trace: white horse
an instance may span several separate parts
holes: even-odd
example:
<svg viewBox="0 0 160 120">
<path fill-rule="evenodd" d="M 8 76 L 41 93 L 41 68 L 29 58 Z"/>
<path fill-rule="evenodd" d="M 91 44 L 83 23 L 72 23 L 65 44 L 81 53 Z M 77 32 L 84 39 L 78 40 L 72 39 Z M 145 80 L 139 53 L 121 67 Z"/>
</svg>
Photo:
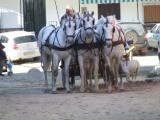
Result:
<svg viewBox="0 0 160 120">
<path fill-rule="evenodd" d="M 76 28 L 76 24 L 74 19 L 72 17 L 68 17 L 60 27 L 55 30 L 57 31 L 53 32 L 53 33 L 49 39 L 49 44 L 51 45 L 52 51 L 51 50 L 52 54 L 52 93 L 56 93 L 56 81 L 58 73 L 58 66 L 60 61 L 63 60 L 64 62 L 64 68 L 65 83 L 65 87 L 68 93 L 69 91 L 70 93 L 69 82 L 69 66 L 72 55 L 72 49 L 74 45 L 74 36 Z"/>
<path fill-rule="evenodd" d="M 51 48 L 49 46 L 49 39 L 50 37 L 56 29 L 56 27 L 51 25 L 50 26 L 46 26 L 41 29 L 38 35 L 38 44 L 41 55 L 41 61 L 44 74 L 45 80 L 45 85 L 44 83 L 45 87 L 45 92 L 49 91 L 48 90 L 48 85 L 47 70 L 50 68 L 51 64 Z"/>
<path fill-rule="evenodd" d="M 50 63 L 52 62 L 52 92 L 54 93 L 56 92 L 56 88 L 55 83 L 56 85 L 56 80 L 58 73 L 58 67 L 60 60 L 64 60 L 65 66 L 66 85 L 66 88 L 68 92 L 70 91 L 68 85 L 67 86 L 68 78 L 68 64 L 70 63 L 70 59 L 74 42 L 74 35 L 76 27 L 75 20 L 71 17 L 67 17 L 61 26 L 53 30 L 52 28 L 51 30 L 51 26 L 42 28 L 42 30 L 40 30 L 38 37 L 38 41 L 41 52 L 43 68 L 45 76 L 45 85 L 48 90 L 47 70 Z M 46 36 L 48 37 L 43 37 Z"/>
<path fill-rule="evenodd" d="M 108 16 L 108 18 L 109 22 L 113 24 L 112 37 L 112 43 L 111 52 L 109 56 L 111 65 L 111 70 L 113 73 L 113 78 L 114 76 L 113 82 L 116 84 L 114 84 L 117 89 L 118 87 L 118 82 L 119 68 L 121 67 L 125 74 L 126 74 L 126 78 L 129 79 L 129 72 L 127 68 L 126 69 L 126 65 L 123 65 L 121 61 L 123 56 L 127 55 L 126 54 L 124 45 L 126 42 L 126 41 L 123 30 L 121 28 L 117 23 L 116 25 L 116 21 L 114 17 L 112 16 Z M 124 89 L 122 78 L 120 81 L 120 89 L 124 90 L 122 89 Z M 111 88 L 110 91 L 111 93 Z"/>
<path fill-rule="evenodd" d="M 96 32 L 98 35 L 98 40 L 99 38 L 102 43 L 101 52 L 101 57 L 100 57 L 101 59 L 100 70 L 103 75 L 104 80 L 108 88 L 108 92 L 111 92 L 111 86 L 112 84 L 111 79 L 112 79 L 111 77 L 113 72 L 112 72 L 110 68 L 111 68 L 111 66 L 109 56 L 111 52 L 112 40 L 112 35 L 113 25 L 110 23 L 109 22 L 107 17 L 100 16 L 102 17 L 97 21 L 96 26 Z"/>
<path fill-rule="evenodd" d="M 95 83 L 95 87 L 97 91 L 98 89 L 98 76 L 99 62 L 99 58 L 98 49 L 95 44 L 97 41 L 96 37 L 95 39 L 95 35 L 94 24 L 95 20 L 93 16 L 94 13 L 92 12 L 91 14 L 87 13 L 84 13 L 84 15 L 82 19 L 83 24 L 78 33 L 77 34 L 76 42 L 78 54 L 78 61 L 80 69 L 81 80 L 81 84 L 80 91 L 83 92 L 85 91 L 87 83 L 87 75 L 89 75 L 90 79 L 90 83 L 91 85 L 92 74 L 94 75 Z"/>
</svg>

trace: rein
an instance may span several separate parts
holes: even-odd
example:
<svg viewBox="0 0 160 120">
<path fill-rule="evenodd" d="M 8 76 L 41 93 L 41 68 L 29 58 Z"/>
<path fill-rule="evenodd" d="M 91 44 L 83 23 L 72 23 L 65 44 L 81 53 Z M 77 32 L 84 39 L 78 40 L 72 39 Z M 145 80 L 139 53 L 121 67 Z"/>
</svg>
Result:
<svg viewBox="0 0 160 120">
<path fill-rule="evenodd" d="M 66 47 L 60 48 L 62 47 L 58 47 L 54 45 L 50 46 L 52 49 L 60 51 L 64 51 L 74 48 L 75 44 L 73 44 L 71 45 Z"/>
<path fill-rule="evenodd" d="M 67 35 L 65 30 L 64 34 L 65 32 L 65 41 L 66 43 L 64 48 L 60 43 L 58 39 L 58 33 L 60 29 L 61 28 L 57 29 L 57 30 L 55 34 L 54 40 L 52 45 L 48 46 L 51 48 L 59 51 L 63 51 L 71 49 L 74 47 L 74 44 L 67 46 L 68 40 L 68 38 L 73 38 L 73 40 L 75 35 L 74 34 L 72 35 Z M 55 41 L 56 39 L 57 41 L 59 45 L 59 46 L 54 45 Z"/>
</svg>

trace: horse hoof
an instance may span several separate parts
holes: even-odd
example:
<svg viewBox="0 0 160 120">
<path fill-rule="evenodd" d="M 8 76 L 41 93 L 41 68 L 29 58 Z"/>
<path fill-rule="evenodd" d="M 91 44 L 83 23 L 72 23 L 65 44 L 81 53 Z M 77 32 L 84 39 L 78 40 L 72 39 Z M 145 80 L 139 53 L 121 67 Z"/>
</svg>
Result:
<svg viewBox="0 0 160 120">
<path fill-rule="evenodd" d="M 82 93 L 86 92 L 85 91 L 85 89 L 81 88 L 80 91 Z"/>
<path fill-rule="evenodd" d="M 66 93 L 71 93 L 71 91 L 69 90 L 67 90 Z"/>
<path fill-rule="evenodd" d="M 47 93 L 49 93 L 50 90 L 48 89 L 46 89 L 42 92 Z"/>
<path fill-rule="evenodd" d="M 123 89 L 125 88 L 120 88 L 119 91 L 120 92 L 126 91 Z"/>
<path fill-rule="evenodd" d="M 108 90 L 107 93 L 110 94 L 112 93 L 112 90 Z"/>
<path fill-rule="evenodd" d="M 51 91 L 51 94 L 57 94 L 57 91 Z"/>
<path fill-rule="evenodd" d="M 118 86 L 114 86 L 114 89 L 117 90 L 120 88 Z"/>
</svg>

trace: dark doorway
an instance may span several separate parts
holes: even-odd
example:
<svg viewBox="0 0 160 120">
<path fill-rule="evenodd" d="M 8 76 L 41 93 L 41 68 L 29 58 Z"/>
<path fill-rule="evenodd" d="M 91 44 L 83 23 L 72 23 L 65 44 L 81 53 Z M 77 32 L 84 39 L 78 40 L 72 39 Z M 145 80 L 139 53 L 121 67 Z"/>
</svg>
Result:
<svg viewBox="0 0 160 120">
<path fill-rule="evenodd" d="M 35 31 L 36 36 L 37 35 L 39 31 L 42 27 L 46 25 L 46 9 L 45 0 L 23 0 L 23 7 L 24 23 L 24 30 L 29 31 Z"/>
<path fill-rule="evenodd" d="M 116 15 L 116 17 L 119 21 L 120 17 L 120 3 L 116 3 L 112 4 L 98 4 L 98 17 L 99 19 L 101 15 L 105 16 L 110 15 Z"/>
</svg>

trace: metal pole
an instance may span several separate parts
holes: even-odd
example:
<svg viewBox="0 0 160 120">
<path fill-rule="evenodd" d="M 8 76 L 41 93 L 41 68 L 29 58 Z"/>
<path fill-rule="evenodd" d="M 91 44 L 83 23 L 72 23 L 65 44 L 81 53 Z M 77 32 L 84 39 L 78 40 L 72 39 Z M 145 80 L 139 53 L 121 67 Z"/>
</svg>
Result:
<svg viewBox="0 0 160 120">
<path fill-rule="evenodd" d="M 55 5 L 57 14 L 58 20 L 60 24 L 60 21 L 58 9 L 57 5 L 56 0 L 54 0 Z"/>
<path fill-rule="evenodd" d="M 80 13 L 80 0 L 78 0 L 79 10 Z"/>
<path fill-rule="evenodd" d="M 138 0 L 137 1 L 137 19 L 139 22 L 139 9 Z"/>
<path fill-rule="evenodd" d="M 20 0 L 20 26 L 21 28 L 19 29 L 22 29 L 22 22 L 23 24 L 22 19 L 23 21 L 22 17 L 23 17 L 22 13 L 22 9 L 23 5 L 22 7 L 23 2 L 24 1 Z"/>
</svg>

